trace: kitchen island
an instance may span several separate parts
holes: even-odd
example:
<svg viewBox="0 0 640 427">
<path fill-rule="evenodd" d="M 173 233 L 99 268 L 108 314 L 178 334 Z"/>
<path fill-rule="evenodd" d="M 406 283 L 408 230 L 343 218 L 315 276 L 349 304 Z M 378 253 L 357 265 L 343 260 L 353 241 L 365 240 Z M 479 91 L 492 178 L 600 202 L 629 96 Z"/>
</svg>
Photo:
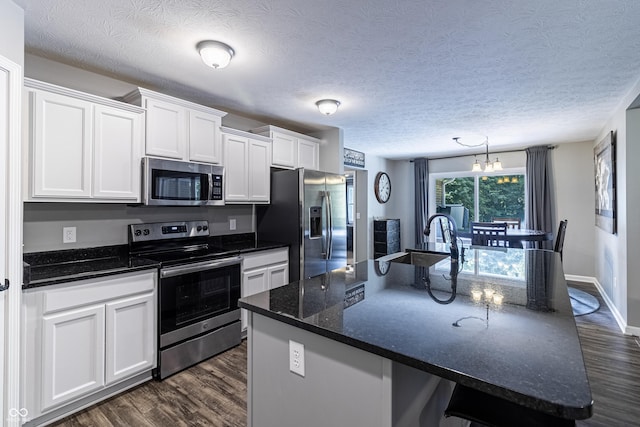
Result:
<svg viewBox="0 0 640 427">
<path fill-rule="evenodd" d="M 369 426 L 432 425 L 455 425 L 455 418 L 441 419 L 454 385 L 458 383 L 531 409 L 567 419 L 585 419 L 592 415 L 592 398 L 559 255 L 548 251 L 513 249 L 496 250 L 467 249 L 458 275 L 452 281 L 448 258 L 427 267 L 397 262 L 368 261 L 242 299 L 239 304 L 250 312 L 248 335 L 248 425 L 365 425 Z M 289 371 L 294 370 L 304 370 L 304 376 Z"/>
</svg>

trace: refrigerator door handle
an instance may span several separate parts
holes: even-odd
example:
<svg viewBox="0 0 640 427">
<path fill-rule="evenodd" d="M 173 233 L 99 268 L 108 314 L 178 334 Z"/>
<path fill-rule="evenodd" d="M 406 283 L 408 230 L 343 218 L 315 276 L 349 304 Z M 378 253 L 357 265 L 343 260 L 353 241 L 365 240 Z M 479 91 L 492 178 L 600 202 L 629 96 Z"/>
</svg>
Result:
<svg viewBox="0 0 640 427">
<path fill-rule="evenodd" d="M 330 192 L 326 191 L 327 209 L 327 230 L 328 234 L 327 253 L 327 259 L 332 259 L 333 239 L 333 215 L 331 197 Z"/>
</svg>

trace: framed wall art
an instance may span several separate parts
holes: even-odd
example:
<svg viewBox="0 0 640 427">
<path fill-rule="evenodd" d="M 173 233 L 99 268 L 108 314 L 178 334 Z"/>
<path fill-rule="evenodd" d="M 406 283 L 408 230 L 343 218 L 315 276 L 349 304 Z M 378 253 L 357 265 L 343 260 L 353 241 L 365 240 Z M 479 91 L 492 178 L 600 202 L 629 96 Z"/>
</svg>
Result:
<svg viewBox="0 0 640 427">
<path fill-rule="evenodd" d="M 615 136 L 613 131 L 610 131 L 600 143 L 594 148 L 595 180 L 595 222 L 597 226 L 607 232 L 614 234 L 616 233 L 616 207 L 617 203 L 616 190 L 616 163 Z"/>
</svg>

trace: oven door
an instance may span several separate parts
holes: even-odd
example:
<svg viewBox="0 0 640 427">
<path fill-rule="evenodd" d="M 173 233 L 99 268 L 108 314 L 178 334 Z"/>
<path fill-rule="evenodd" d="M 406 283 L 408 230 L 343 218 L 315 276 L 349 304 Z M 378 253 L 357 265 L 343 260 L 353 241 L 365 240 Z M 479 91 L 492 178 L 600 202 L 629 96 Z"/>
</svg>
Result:
<svg viewBox="0 0 640 427">
<path fill-rule="evenodd" d="M 241 314 L 237 304 L 240 297 L 241 267 L 241 257 L 229 258 L 162 268 L 160 272 L 159 312 L 160 334 L 160 349 L 239 320 Z"/>
</svg>

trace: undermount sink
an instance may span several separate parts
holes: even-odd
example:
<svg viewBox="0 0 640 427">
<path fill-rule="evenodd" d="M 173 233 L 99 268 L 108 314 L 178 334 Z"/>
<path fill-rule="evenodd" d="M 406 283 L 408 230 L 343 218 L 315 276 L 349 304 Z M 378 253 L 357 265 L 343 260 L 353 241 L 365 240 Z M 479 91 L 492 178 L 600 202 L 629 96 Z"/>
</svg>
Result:
<svg viewBox="0 0 640 427">
<path fill-rule="evenodd" d="M 436 264 L 441 261 L 450 257 L 449 254 L 415 251 L 411 251 L 409 252 L 403 252 L 390 255 L 386 257 L 386 261 L 408 264 L 424 267 L 429 267 Z"/>
</svg>

